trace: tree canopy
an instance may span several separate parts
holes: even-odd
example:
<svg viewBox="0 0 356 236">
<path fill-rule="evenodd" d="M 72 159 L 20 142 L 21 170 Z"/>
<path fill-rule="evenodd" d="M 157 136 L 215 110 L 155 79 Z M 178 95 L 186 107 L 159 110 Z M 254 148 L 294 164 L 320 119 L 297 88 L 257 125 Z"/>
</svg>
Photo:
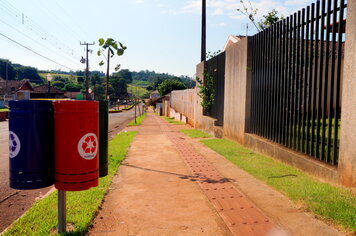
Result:
<svg viewBox="0 0 356 236">
<path fill-rule="evenodd" d="M 119 99 L 120 99 L 124 98 L 128 96 L 127 89 L 127 84 L 126 80 L 122 77 L 118 76 L 111 76 L 109 80 L 110 87 L 113 89 L 109 92 L 109 94 L 110 100 L 115 101 L 116 101 Z"/>
<path fill-rule="evenodd" d="M 123 78 L 124 80 L 125 78 L 126 83 L 130 84 L 131 82 L 132 84 L 132 72 L 130 70 L 126 69 L 123 69 L 118 72 L 111 74 L 114 76 L 118 76 Z"/>
<path fill-rule="evenodd" d="M 39 83 L 43 82 L 43 80 L 39 75 L 37 69 L 32 67 L 27 66 L 23 66 L 19 65 L 21 66 L 15 67 L 15 69 L 17 73 L 17 79 L 20 80 L 24 79 L 28 79 L 31 81 L 29 82 Z"/>
<path fill-rule="evenodd" d="M 158 85 L 157 89 L 159 93 L 161 96 L 165 95 L 169 93 L 173 90 L 182 90 L 187 88 L 185 84 L 179 80 L 169 79 L 170 80 L 165 80 L 161 83 Z"/>
<path fill-rule="evenodd" d="M 111 38 L 107 38 L 106 40 L 102 38 L 98 39 L 100 48 L 97 52 L 98 57 L 99 56 L 103 55 L 104 58 L 106 53 L 107 53 L 106 61 L 107 67 L 106 79 L 105 98 L 106 96 L 106 99 L 109 94 L 109 90 L 108 92 L 109 86 L 109 78 L 110 74 L 109 70 L 110 58 L 114 57 L 115 55 L 120 56 L 122 56 L 127 48 L 127 47 L 122 44 L 122 43 Z M 115 66 L 115 71 L 119 70 L 121 66 L 119 64 Z M 103 60 L 98 64 L 101 66 L 105 64 Z"/>
<path fill-rule="evenodd" d="M 166 73 L 158 73 L 154 71 L 144 70 L 142 70 L 137 72 L 135 71 L 131 71 L 133 83 L 140 86 L 145 87 L 149 90 L 156 90 L 159 84 L 163 82 L 165 80 L 177 80 L 183 82 L 186 86 L 187 88 L 191 88 L 195 86 L 196 84 L 194 80 L 187 76 L 183 76 L 177 77 L 177 76 Z"/>
<path fill-rule="evenodd" d="M 252 6 L 251 1 L 249 0 L 240 0 L 240 1 L 242 8 L 238 8 L 237 11 L 244 15 L 248 18 L 258 31 L 261 31 L 267 28 L 283 18 L 283 16 L 277 16 L 279 15 L 278 11 L 274 9 L 266 14 L 262 16 L 261 20 L 258 22 L 256 22 L 256 17 L 258 14 L 259 9 Z"/>
<path fill-rule="evenodd" d="M 43 79 L 39 76 L 38 71 L 36 68 L 28 66 L 24 66 L 20 64 L 14 64 L 10 61 L 5 59 L 0 59 L 0 76 L 4 79 L 12 80 L 16 80 L 29 79 L 30 82 L 37 83 L 42 83 Z"/>
</svg>

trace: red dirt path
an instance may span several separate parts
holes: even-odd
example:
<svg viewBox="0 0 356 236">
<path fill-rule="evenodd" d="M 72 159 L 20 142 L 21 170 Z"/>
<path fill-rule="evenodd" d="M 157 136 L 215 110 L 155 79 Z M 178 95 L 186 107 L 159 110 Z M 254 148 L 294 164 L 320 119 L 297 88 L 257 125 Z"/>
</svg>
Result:
<svg viewBox="0 0 356 236">
<path fill-rule="evenodd" d="M 341 235 L 338 231 L 298 209 L 285 197 L 241 170 L 216 153 L 194 140 L 183 135 L 176 131 L 178 126 L 174 126 L 153 115 L 149 114 L 141 126 L 127 128 L 127 130 L 138 130 L 139 132 L 132 145 L 128 155 L 123 163 L 114 179 L 100 211 L 88 235 L 279 235 Z"/>
</svg>

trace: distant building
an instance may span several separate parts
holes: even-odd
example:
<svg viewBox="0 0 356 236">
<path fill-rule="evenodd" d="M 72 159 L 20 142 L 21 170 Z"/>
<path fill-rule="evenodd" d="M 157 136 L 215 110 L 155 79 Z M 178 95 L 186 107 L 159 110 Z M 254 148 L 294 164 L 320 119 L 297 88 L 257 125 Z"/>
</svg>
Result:
<svg viewBox="0 0 356 236">
<path fill-rule="evenodd" d="M 83 94 L 80 92 L 72 92 L 68 91 L 64 93 L 64 97 L 66 98 L 75 99 L 80 99 L 84 98 Z"/>
<path fill-rule="evenodd" d="M 10 100 L 19 100 L 30 99 L 30 94 L 32 90 L 33 92 L 33 88 L 30 83 L 29 80 L 25 79 L 21 80 L 7 80 L 7 81 L 1 78 L 0 79 L 0 98 L 4 101 L 6 102 Z"/>
<path fill-rule="evenodd" d="M 158 91 L 156 90 L 157 91 L 153 91 L 150 95 L 150 99 L 155 99 L 160 97 L 160 95 Z"/>
<path fill-rule="evenodd" d="M 31 98 L 64 98 L 64 92 L 57 88 L 52 86 L 48 86 L 48 84 L 43 85 L 37 86 L 33 88 L 33 91 L 31 91 Z"/>
</svg>

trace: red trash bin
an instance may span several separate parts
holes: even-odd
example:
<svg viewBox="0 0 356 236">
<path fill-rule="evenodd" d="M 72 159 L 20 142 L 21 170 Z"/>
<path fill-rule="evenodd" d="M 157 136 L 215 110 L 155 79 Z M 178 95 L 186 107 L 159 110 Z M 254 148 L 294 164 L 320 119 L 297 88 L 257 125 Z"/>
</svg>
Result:
<svg viewBox="0 0 356 236">
<path fill-rule="evenodd" d="M 98 126 L 98 102 L 94 101 L 54 101 L 54 108 L 55 143 L 55 187 L 60 190 L 67 191 L 78 191 L 85 190 L 98 185 L 99 170 L 99 164 L 98 151 L 99 147 Z"/>
</svg>

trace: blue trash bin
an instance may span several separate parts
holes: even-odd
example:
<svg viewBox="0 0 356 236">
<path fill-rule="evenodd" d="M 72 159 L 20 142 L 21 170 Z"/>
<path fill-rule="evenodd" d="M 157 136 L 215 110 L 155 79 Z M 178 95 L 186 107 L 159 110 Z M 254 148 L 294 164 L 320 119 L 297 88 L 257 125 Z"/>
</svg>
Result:
<svg viewBox="0 0 356 236">
<path fill-rule="evenodd" d="M 36 189 L 46 187 L 54 184 L 54 121 L 52 101 L 36 100 L 25 100 L 21 101 L 9 101 L 10 110 L 9 115 L 9 148 L 10 170 L 10 187 L 14 189 Z"/>
</svg>

